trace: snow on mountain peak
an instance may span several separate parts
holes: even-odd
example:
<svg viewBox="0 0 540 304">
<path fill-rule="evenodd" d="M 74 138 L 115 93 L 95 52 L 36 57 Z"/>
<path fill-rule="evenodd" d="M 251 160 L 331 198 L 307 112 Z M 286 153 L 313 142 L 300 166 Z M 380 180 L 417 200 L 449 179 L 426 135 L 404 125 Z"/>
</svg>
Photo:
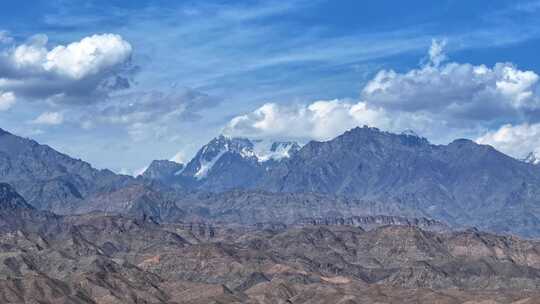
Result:
<svg viewBox="0 0 540 304">
<path fill-rule="evenodd" d="M 266 140 L 251 140 L 246 138 L 230 137 L 220 135 L 212 140 L 199 151 L 194 159 L 193 168 L 191 172 L 192 176 L 198 180 L 204 179 L 223 155 L 230 153 L 239 155 L 241 158 L 258 163 L 263 163 L 271 160 L 278 161 L 291 156 L 301 148 L 296 142 L 274 142 Z"/>
<path fill-rule="evenodd" d="M 281 142 L 274 142 L 267 140 L 251 140 L 246 138 L 228 137 L 221 135 L 213 140 L 203 148 L 202 152 L 206 153 L 212 150 L 213 154 L 212 159 L 217 155 L 221 156 L 224 152 L 229 152 L 238 154 L 244 158 L 250 159 L 251 158 L 255 159 L 259 162 L 264 162 L 270 160 L 278 160 L 290 157 L 295 152 L 299 150 L 300 146 L 295 142 L 289 142 L 285 141 Z"/>
<path fill-rule="evenodd" d="M 291 157 L 295 153 L 301 148 L 296 142 L 271 142 L 259 141 L 255 143 L 255 155 L 259 162 L 265 162 L 271 160 L 277 161 L 282 159 Z"/>
</svg>

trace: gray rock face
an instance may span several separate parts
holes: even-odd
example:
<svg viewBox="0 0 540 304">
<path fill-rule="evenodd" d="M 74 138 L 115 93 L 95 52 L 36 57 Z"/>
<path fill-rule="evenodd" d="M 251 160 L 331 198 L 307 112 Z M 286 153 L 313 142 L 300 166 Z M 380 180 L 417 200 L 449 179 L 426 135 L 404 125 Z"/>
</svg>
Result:
<svg viewBox="0 0 540 304">
<path fill-rule="evenodd" d="M 163 160 L 154 160 L 147 169 L 143 172 L 142 177 L 149 179 L 156 180 L 168 184 L 174 183 L 174 181 L 182 172 L 184 168 L 184 164 L 177 163 L 173 161 Z"/>
<path fill-rule="evenodd" d="M 0 183 L 0 236 L 4 233 L 23 230 L 29 232 L 33 232 L 46 233 L 60 228 L 59 217 L 56 215 L 46 211 L 39 211 L 25 201 L 23 197 L 18 194 L 13 187 L 8 184 Z"/>
<path fill-rule="evenodd" d="M 71 158 L 45 145 L 41 145 L 32 140 L 19 137 L 2 130 L 0 134 L 0 182 L 10 183 L 26 200 L 30 204 L 39 209 L 58 211 L 82 201 L 86 197 L 102 191 L 107 191 L 127 185 L 135 181 L 132 177 L 117 175 L 108 170 L 97 170 L 91 167 L 88 163 Z"/>
<path fill-rule="evenodd" d="M 220 193 L 200 193 L 184 194 L 176 199 L 177 206 L 186 212 L 186 220 L 200 220 L 209 222 L 238 224 L 243 225 L 255 225 L 259 223 L 278 223 L 288 225 L 293 225 L 304 219 L 345 219 L 357 216 L 360 217 L 392 213 L 402 214 L 409 218 L 422 217 L 422 213 L 412 210 L 407 210 L 396 204 L 390 204 L 326 195 L 310 193 L 275 193 L 264 191 L 252 191 L 237 190 Z"/>
<path fill-rule="evenodd" d="M 0 209 L 4 210 L 27 209 L 33 209 L 33 207 L 26 202 L 9 184 L 0 183 Z"/>
<path fill-rule="evenodd" d="M 307 218 L 301 219 L 291 226 L 309 227 L 310 226 L 348 226 L 359 227 L 365 230 L 372 230 L 379 227 L 386 226 L 398 226 L 417 227 L 423 230 L 441 232 L 450 231 L 450 228 L 446 224 L 435 220 L 424 218 L 409 218 L 396 216 L 378 215 L 374 215 L 370 216 L 337 217 L 315 218 Z"/>
</svg>

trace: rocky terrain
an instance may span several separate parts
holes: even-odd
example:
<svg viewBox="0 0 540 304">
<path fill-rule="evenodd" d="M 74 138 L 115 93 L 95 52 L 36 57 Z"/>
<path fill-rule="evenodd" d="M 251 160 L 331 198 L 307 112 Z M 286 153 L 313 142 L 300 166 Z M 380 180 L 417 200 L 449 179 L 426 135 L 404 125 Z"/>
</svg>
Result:
<svg viewBox="0 0 540 304">
<path fill-rule="evenodd" d="M 539 166 L 512 158 L 488 146 L 464 139 L 458 139 L 447 145 L 433 145 L 425 139 L 410 133 L 394 134 L 367 127 L 353 129 L 327 142 L 310 142 L 287 157 L 268 163 L 261 163 L 254 157 L 240 148 L 230 149 L 232 141 L 241 147 L 249 146 L 249 140 L 219 137 L 203 148 L 182 173 L 185 179 L 173 179 L 172 185 L 201 191 L 220 193 L 236 189 L 245 191 L 262 190 L 279 194 L 322 194 L 335 197 L 327 207 L 323 207 L 323 212 L 337 211 L 350 212 L 350 208 L 334 208 L 333 201 L 372 202 L 387 209 L 385 214 L 403 216 L 422 216 L 444 221 L 454 227 L 475 226 L 485 230 L 501 233 L 517 234 L 528 237 L 540 237 L 540 174 Z M 202 155 L 211 155 L 212 162 L 206 162 L 205 175 L 197 178 L 195 182 L 188 176 L 194 176 Z"/>
<path fill-rule="evenodd" d="M 48 146 L 40 144 L 32 140 L 20 137 L 0 129 L 0 181 L 9 183 L 32 205 L 37 208 L 52 211 L 58 211 L 75 206 L 85 198 L 97 193 L 123 187 L 135 182 L 132 177 L 116 174 L 108 170 L 96 170 L 89 164 L 83 161 L 75 159 L 56 151 Z"/>
<path fill-rule="evenodd" d="M 369 128 L 356 128 L 329 142 L 311 142 L 301 148 L 296 143 L 280 142 L 264 146 L 260 142 L 220 137 L 205 146 L 187 165 L 166 161 L 154 161 L 141 177 L 135 178 L 92 168 L 88 163 L 71 158 L 48 147 L 4 131 L 0 131 L 0 303 L 374 303 L 513 303 L 517 304 L 540 303 L 540 242 L 534 240 L 540 233 L 540 173 L 537 166 L 511 158 L 489 147 L 461 139 L 443 147 L 411 134 L 396 135 Z"/>
<path fill-rule="evenodd" d="M 58 216 L 33 208 L 7 184 L 0 184 L 0 302 L 5 303 L 471 303 L 537 303 L 540 296 L 540 243 L 507 236 L 498 236 L 473 230 L 458 232 L 429 232 L 412 225 L 386 225 L 368 230 L 339 223 L 314 221 L 294 227 L 215 225 L 200 223 L 158 223 L 147 217 L 135 217 L 97 213 L 72 216 Z"/>
<path fill-rule="evenodd" d="M 61 214 L 79 214 L 94 211 L 127 214 L 147 214 L 160 221 L 191 220 L 245 224 L 274 221 L 289 224 L 305 218 L 348 218 L 358 216 L 384 215 L 411 218 L 428 218 L 437 220 L 457 229 L 472 227 L 501 234 L 514 234 L 531 238 L 540 237 L 540 170 L 535 165 L 509 157 L 488 146 L 480 145 L 468 140 L 457 140 L 447 145 L 432 145 L 425 139 L 410 133 L 394 134 L 367 127 L 353 129 L 327 142 L 310 142 L 302 147 L 293 142 L 264 143 L 257 141 L 220 136 L 202 148 L 192 160 L 185 165 L 169 161 L 156 161 L 138 178 L 115 174 L 107 170 L 96 170 L 85 162 L 71 158 L 48 147 L 3 131 L 0 132 L 0 182 L 8 182 L 35 208 Z"/>
</svg>

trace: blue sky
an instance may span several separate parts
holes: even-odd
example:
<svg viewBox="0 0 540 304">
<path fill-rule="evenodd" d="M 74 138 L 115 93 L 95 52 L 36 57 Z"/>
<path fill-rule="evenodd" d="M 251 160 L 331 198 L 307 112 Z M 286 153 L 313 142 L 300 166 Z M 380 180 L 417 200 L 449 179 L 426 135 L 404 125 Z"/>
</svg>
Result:
<svg viewBox="0 0 540 304">
<path fill-rule="evenodd" d="M 409 128 L 437 143 L 445 143 L 456 137 L 467 137 L 490 144 L 516 157 L 539 149 L 540 127 L 537 123 L 540 106 L 537 76 L 540 70 L 537 54 L 540 47 L 540 1 L 210 1 L 19 1 L 3 0 L 0 14 L 0 127 L 50 145 L 59 150 L 88 161 L 97 167 L 133 173 L 155 159 L 171 158 L 178 153 L 187 159 L 203 144 L 222 132 L 237 136 L 306 140 L 325 140 L 354 125 L 367 124 L 396 132 Z M 56 47 L 75 44 L 66 51 L 52 53 Z M 98 53 L 84 52 L 89 48 L 96 48 Z"/>
</svg>

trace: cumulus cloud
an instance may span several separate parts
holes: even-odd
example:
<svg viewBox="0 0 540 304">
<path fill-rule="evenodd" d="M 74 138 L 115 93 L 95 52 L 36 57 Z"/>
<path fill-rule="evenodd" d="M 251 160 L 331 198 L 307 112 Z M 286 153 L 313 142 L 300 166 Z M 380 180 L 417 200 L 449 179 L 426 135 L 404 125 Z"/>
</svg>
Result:
<svg viewBox="0 0 540 304">
<path fill-rule="evenodd" d="M 524 158 L 529 152 L 534 152 L 538 155 L 540 155 L 540 124 L 538 123 L 533 124 L 525 123 L 514 125 L 506 124 L 495 130 L 488 132 L 476 139 L 478 143 L 491 145 L 495 147 L 499 150 L 505 153 L 520 158 Z"/>
<path fill-rule="evenodd" d="M 115 34 L 103 34 L 90 36 L 69 44 L 56 46 L 51 49 L 47 47 L 49 38 L 45 35 L 36 35 L 32 37 L 25 43 L 5 49 L 0 54 L 0 90 L 12 91 L 22 98 L 45 100 L 58 103 L 92 103 L 107 98 L 112 89 L 124 88 L 130 85 L 126 82 L 129 75 L 132 46 L 120 36 Z"/>
<path fill-rule="evenodd" d="M 489 121 L 498 121 L 502 119 L 515 119 L 525 115 L 529 115 L 540 109 L 540 99 L 538 95 L 539 77 L 534 71 L 524 71 L 519 69 L 511 63 L 498 63 L 491 67 L 480 65 L 462 64 L 453 62 L 441 64 L 446 57 L 442 50 L 443 44 L 434 41 L 429 53 L 431 62 L 418 69 L 414 69 L 404 73 L 398 73 L 392 70 L 382 70 L 364 87 L 361 93 L 361 98 L 373 105 L 379 106 L 391 111 L 418 112 L 427 112 L 435 116 L 460 123 L 464 121 L 484 122 Z"/>
<path fill-rule="evenodd" d="M 0 111 L 4 111 L 8 110 L 15 104 L 16 100 L 15 94 L 12 92 L 4 92 L 0 91 Z"/>
<path fill-rule="evenodd" d="M 184 164 L 187 163 L 188 160 L 185 155 L 182 151 L 178 152 L 169 160 L 180 164 Z"/>
<path fill-rule="evenodd" d="M 328 140 L 354 127 L 365 125 L 377 127 L 388 131 L 399 132 L 411 129 L 424 136 L 432 136 L 440 133 L 441 129 L 452 130 L 445 121 L 435 120 L 428 115 L 420 113 L 403 113 L 391 112 L 379 107 L 374 107 L 363 101 L 356 102 L 346 99 L 336 99 L 327 101 L 317 101 L 310 104 L 289 106 L 272 103 L 265 104 L 251 113 L 237 116 L 230 120 L 224 128 L 222 133 L 231 136 L 262 138 L 308 140 L 312 139 L 319 140 Z"/>
<path fill-rule="evenodd" d="M 389 122 L 384 110 L 380 109 L 369 108 L 365 102 L 354 103 L 344 100 L 331 100 L 329 101 L 318 101 L 308 105 L 285 106 L 274 103 L 265 104 L 251 113 L 233 118 L 225 128 L 224 133 L 233 136 L 265 137 L 310 138 L 321 140 L 328 139 L 357 125 L 387 125 Z"/>
<path fill-rule="evenodd" d="M 444 51 L 445 46 L 446 48 L 447 41 L 445 40 L 438 41 L 440 40 L 433 39 L 428 53 L 429 57 L 429 61 L 428 64 L 431 64 L 435 66 L 438 66 L 443 62 L 447 60 L 447 57 Z"/>
<path fill-rule="evenodd" d="M 224 127 L 224 133 L 234 136 L 301 138 L 323 140 L 334 137 L 353 127 L 364 124 L 395 132 L 411 129 L 437 142 L 442 142 L 459 137 L 478 138 L 478 142 L 489 143 L 515 157 L 537 149 L 538 133 L 536 122 L 540 108 L 539 75 L 532 71 L 522 70 L 510 63 L 497 63 L 491 67 L 464 63 L 449 62 L 448 58 L 444 51 L 446 41 L 433 40 L 428 53 L 428 60 L 419 67 L 402 73 L 391 70 L 380 70 L 362 89 L 358 101 L 342 100 L 319 101 L 303 105 L 287 106 L 276 103 L 267 103 L 250 113 L 235 117 Z M 504 124 L 501 128 L 488 133 L 485 131 Z"/>
<path fill-rule="evenodd" d="M 58 125 L 63 123 L 64 119 L 64 117 L 62 113 L 56 112 L 44 112 L 35 119 L 30 122 L 34 124 L 49 125 Z"/>
</svg>

